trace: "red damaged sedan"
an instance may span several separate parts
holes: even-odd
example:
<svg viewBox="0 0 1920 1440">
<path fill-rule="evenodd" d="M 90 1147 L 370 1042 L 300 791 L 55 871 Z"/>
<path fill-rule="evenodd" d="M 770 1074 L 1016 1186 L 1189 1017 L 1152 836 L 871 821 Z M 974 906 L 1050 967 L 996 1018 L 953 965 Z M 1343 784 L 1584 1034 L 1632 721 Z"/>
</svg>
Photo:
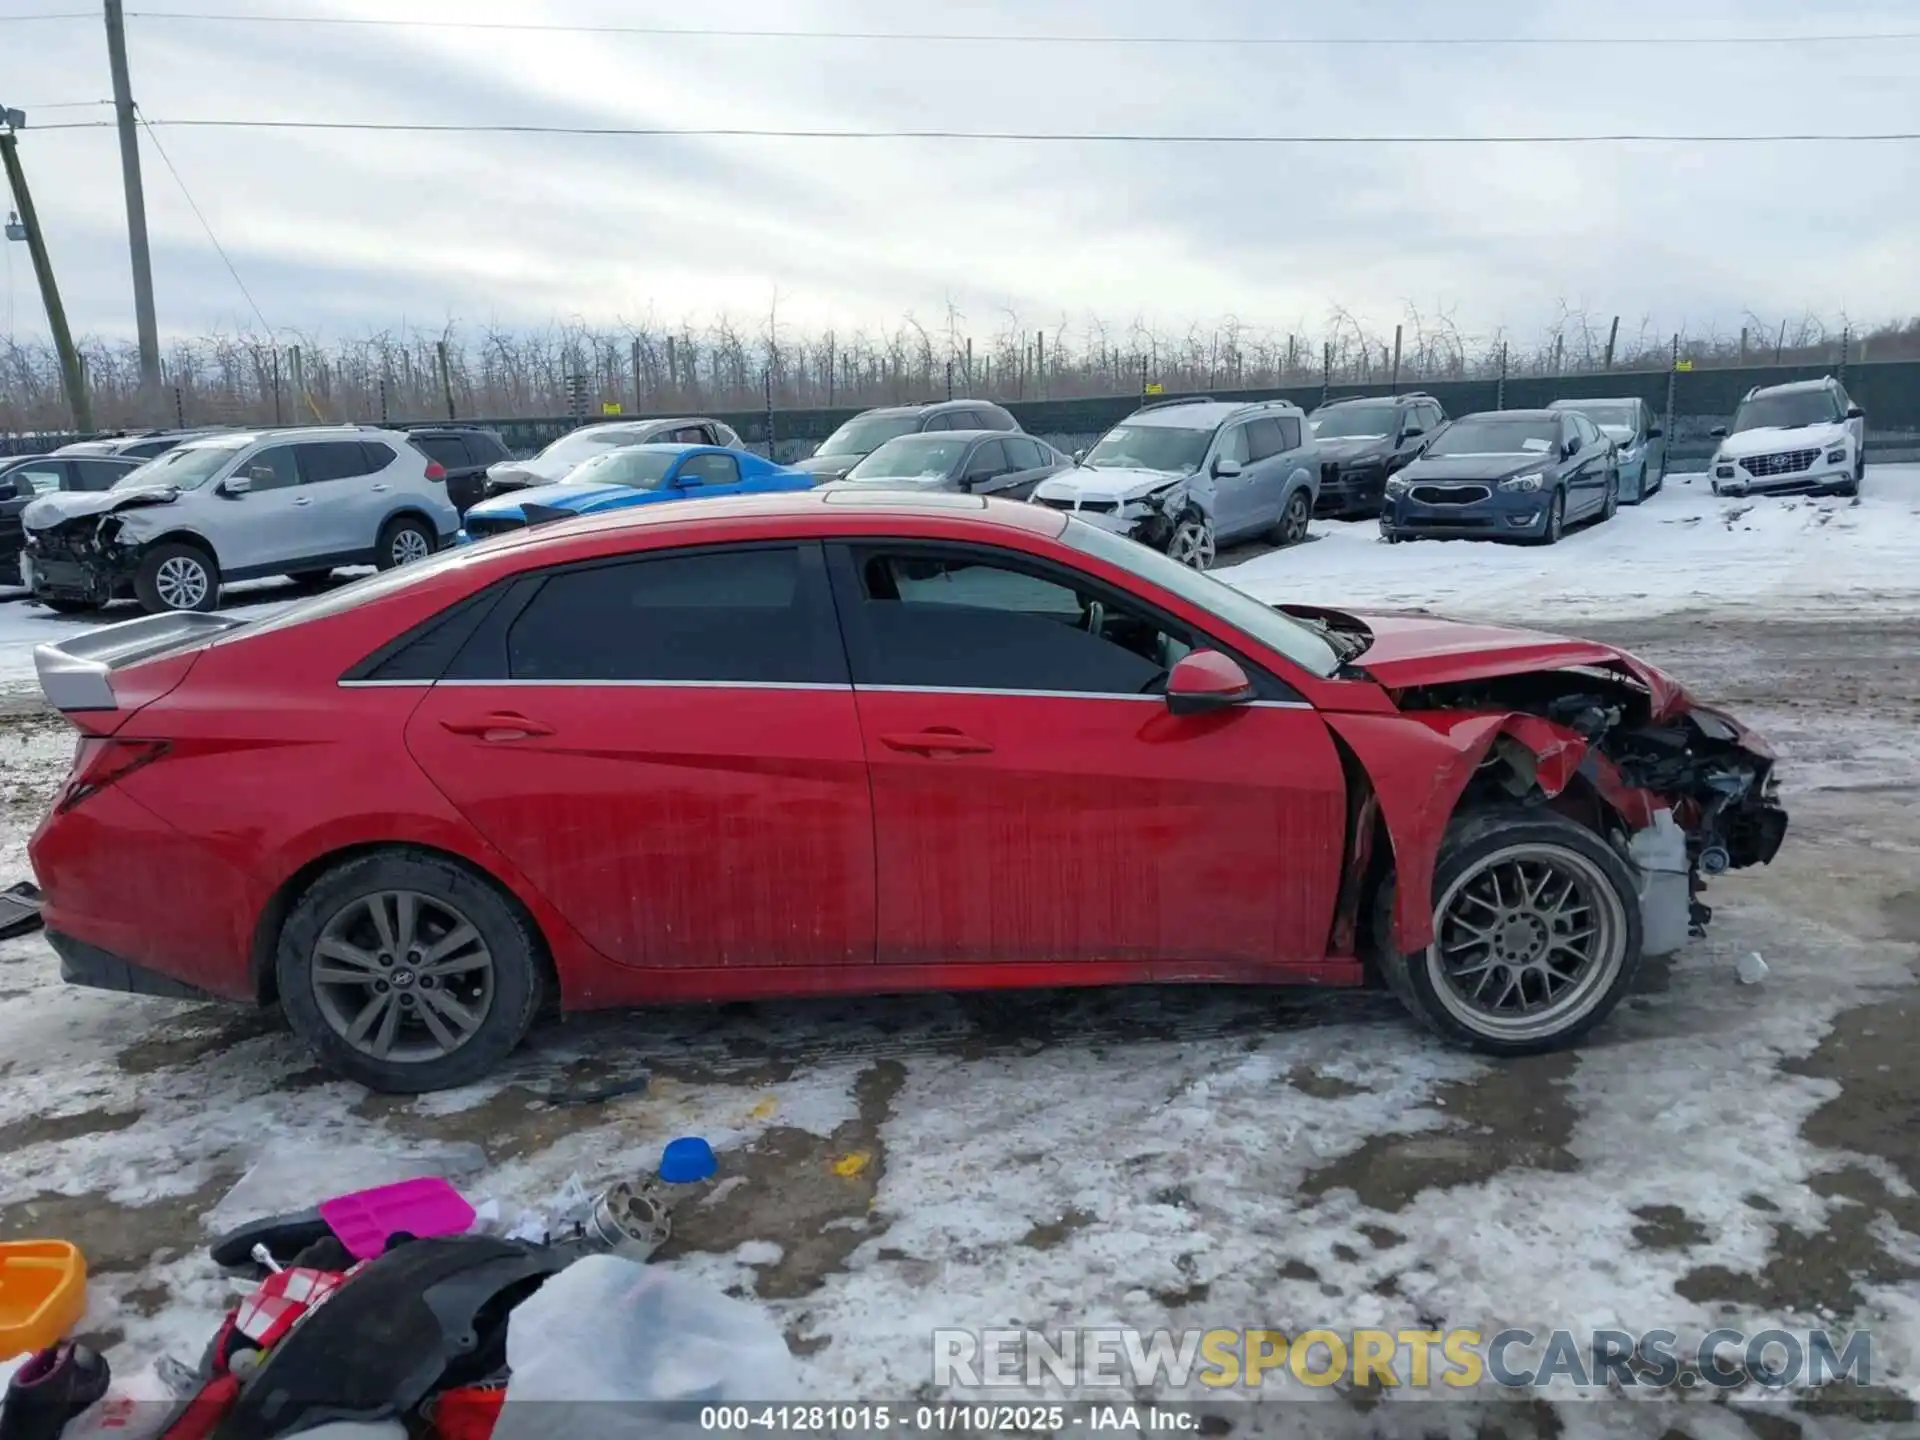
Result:
<svg viewBox="0 0 1920 1440">
<path fill-rule="evenodd" d="M 1389 987 L 1439 1035 L 1500 1055 L 1562 1046 L 1600 1023 L 1627 990 L 1642 955 L 1671 953 L 1708 922 L 1703 877 L 1772 860 L 1787 828 L 1765 744 L 1651 667 L 1605 644 L 1429 619 L 1271 605 L 1054 510 L 979 498 L 816 493 L 652 507 L 528 530 L 370 578 L 259 621 L 187 613 L 136 620 L 38 650 L 42 688 L 80 732 L 70 779 L 31 844 L 49 937 L 72 984 L 279 1005 L 328 1066 L 381 1091 L 424 1091 L 473 1081 L 501 1064 L 548 1001 L 564 1009 L 835 993 L 1200 981 Z"/>
</svg>

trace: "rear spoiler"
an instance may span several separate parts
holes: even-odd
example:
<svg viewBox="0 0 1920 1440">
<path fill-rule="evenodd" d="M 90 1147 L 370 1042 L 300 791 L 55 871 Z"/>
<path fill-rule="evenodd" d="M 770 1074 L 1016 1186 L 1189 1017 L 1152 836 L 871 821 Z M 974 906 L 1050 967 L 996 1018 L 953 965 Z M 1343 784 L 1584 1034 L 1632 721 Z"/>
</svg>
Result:
<svg viewBox="0 0 1920 1440">
<path fill-rule="evenodd" d="M 34 649 L 38 680 L 49 705 L 63 712 L 115 710 L 119 706 L 110 680 L 113 672 L 188 646 L 205 643 L 248 622 L 238 617 L 194 612 L 170 612 L 100 627 L 66 641 L 43 643 Z"/>
</svg>

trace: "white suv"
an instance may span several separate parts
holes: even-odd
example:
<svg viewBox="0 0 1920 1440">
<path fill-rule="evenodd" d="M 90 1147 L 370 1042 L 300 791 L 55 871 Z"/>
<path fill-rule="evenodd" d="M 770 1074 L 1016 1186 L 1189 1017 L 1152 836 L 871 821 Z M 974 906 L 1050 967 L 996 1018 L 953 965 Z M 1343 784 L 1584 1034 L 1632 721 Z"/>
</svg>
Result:
<svg viewBox="0 0 1920 1440">
<path fill-rule="evenodd" d="M 131 471 L 106 491 L 48 494 L 24 509 L 23 581 L 40 601 L 61 612 L 91 610 L 130 593 L 150 612 L 215 609 L 223 583 L 282 573 L 303 581 L 322 579 L 336 567 L 370 565 L 385 569 L 425 557 L 451 542 L 460 527 L 458 512 L 445 491 L 445 472 L 396 431 L 342 426 L 217 434 L 192 440 Z"/>
<path fill-rule="evenodd" d="M 1711 433 L 1720 442 L 1710 465 L 1711 488 L 1716 495 L 1743 495 L 1756 492 L 1808 491 L 1857 496 L 1865 471 L 1865 412 L 1851 401 L 1838 379 L 1831 377 L 1749 390 L 1729 427 L 1716 427 Z"/>
</svg>

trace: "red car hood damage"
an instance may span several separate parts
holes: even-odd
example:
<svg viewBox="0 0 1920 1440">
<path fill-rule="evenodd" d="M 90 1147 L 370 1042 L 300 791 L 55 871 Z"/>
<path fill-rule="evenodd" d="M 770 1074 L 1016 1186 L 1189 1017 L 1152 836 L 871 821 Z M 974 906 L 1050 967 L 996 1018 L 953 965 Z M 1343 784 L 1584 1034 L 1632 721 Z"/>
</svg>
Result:
<svg viewBox="0 0 1920 1440">
<path fill-rule="evenodd" d="M 1725 848 L 1731 868 L 1770 861 L 1786 824 L 1751 820 L 1751 807 L 1778 810 L 1768 795 L 1774 752 L 1762 739 L 1729 716 L 1701 704 L 1676 680 L 1617 646 L 1523 629 L 1444 619 L 1421 614 L 1352 612 L 1284 604 L 1282 611 L 1363 643 L 1346 673 L 1371 680 L 1391 694 L 1399 715 L 1322 713 L 1368 773 L 1404 882 L 1396 893 L 1395 938 L 1404 951 L 1422 948 L 1431 940 L 1431 915 L 1425 900 L 1445 828 L 1475 785 L 1485 801 L 1605 807 L 1628 830 L 1641 830 L 1667 809 L 1688 832 L 1694 854 Z"/>
</svg>

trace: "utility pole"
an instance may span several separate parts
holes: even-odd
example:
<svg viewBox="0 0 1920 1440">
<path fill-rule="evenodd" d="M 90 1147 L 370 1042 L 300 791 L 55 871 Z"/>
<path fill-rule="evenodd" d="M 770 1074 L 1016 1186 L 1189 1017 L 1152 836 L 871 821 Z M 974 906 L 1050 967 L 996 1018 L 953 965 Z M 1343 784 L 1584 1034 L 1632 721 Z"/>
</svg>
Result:
<svg viewBox="0 0 1920 1440">
<path fill-rule="evenodd" d="M 44 239 L 18 154 L 16 130 L 25 125 L 24 113 L 0 106 L 0 155 L 40 289 L 52 338 L 59 356 L 67 397 L 77 432 L 91 434 L 93 424 L 84 371 L 70 333 Z"/>
<path fill-rule="evenodd" d="M 114 101 L 117 119 L 127 215 L 143 401 L 151 405 L 161 385 L 159 353 L 135 106 L 131 94 L 121 0 L 105 0 L 105 22 Z"/>
</svg>

